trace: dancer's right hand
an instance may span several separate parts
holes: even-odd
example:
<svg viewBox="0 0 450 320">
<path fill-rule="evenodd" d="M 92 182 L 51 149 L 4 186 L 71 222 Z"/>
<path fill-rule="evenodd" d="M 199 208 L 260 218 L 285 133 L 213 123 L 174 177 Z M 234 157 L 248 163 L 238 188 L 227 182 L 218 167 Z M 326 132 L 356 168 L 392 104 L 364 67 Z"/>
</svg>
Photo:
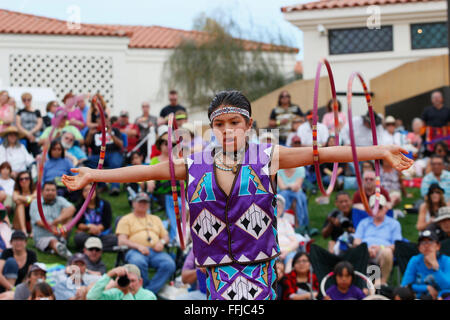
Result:
<svg viewBox="0 0 450 320">
<path fill-rule="evenodd" d="M 71 191 L 73 191 L 81 189 L 88 184 L 91 183 L 91 176 L 90 172 L 92 169 L 86 167 L 82 167 L 80 168 L 73 168 L 72 167 L 71 172 L 76 173 L 78 173 L 78 175 L 72 176 L 63 175 L 61 180 L 66 187 Z"/>
</svg>

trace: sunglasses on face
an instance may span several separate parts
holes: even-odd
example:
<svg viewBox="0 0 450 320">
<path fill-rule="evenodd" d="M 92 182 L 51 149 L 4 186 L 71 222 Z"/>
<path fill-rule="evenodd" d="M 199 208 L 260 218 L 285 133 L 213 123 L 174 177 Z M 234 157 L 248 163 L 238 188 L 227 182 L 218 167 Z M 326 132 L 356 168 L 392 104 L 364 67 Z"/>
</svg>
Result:
<svg viewBox="0 0 450 320">
<path fill-rule="evenodd" d="M 19 181 L 26 181 L 30 180 L 30 177 L 23 177 L 19 178 Z"/>
<path fill-rule="evenodd" d="M 290 98 L 290 95 L 282 95 L 279 97 L 284 98 Z"/>
<path fill-rule="evenodd" d="M 160 144 L 167 146 L 168 146 L 168 140 L 162 140 L 162 143 Z M 176 144 L 177 143 L 172 143 L 172 146 L 175 146 Z"/>
<path fill-rule="evenodd" d="M 364 178 L 364 181 L 373 181 L 376 179 L 372 178 Z"/>
<path fill-rule="evenodd" d="M 89 248 L 88 251 L 92 251 L 99 252 L 102 250 L 99 248 Z"/>
</svg>

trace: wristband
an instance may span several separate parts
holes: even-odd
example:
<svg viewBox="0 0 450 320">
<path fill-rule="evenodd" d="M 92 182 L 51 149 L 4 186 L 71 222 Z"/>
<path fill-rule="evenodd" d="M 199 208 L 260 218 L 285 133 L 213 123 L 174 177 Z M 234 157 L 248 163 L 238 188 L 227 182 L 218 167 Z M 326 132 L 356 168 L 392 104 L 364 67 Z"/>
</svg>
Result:
<svg viewBox="0 0 450 320">
<path fill-rule="evenodd" d="M 16 288 L 14 285 L 11 290 L 11 291 L 15 292 Z"/>
<path fill-rule="evenodd" d="M 383 251 L 385 247 L 384 245 L 380 245 L 380 247 Z"/>
<path fill-rule="evenodd" d="M 32 198 L 33 197 L 29 196 L 27 198 L 27 203 L 30 204 L 32 199 Z"/>
<path fill-rule="evenodd" d="M 280 120 L 276 120 L 277 127 L 278 125 L 279 127 L 281 123 Z"/>
<path fill-rule="evenodd" d="M 160 242 L 164 245 L 167 243 L 164 239 L 161 239 Z"/>
</svg>

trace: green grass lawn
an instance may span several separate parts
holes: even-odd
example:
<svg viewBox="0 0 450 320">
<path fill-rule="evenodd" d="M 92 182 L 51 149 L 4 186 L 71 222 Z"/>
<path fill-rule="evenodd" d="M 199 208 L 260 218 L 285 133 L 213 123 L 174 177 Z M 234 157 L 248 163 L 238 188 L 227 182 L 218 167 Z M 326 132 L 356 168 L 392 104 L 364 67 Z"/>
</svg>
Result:
<svg viewBox="0 0 450 320">
<path fill-rule="evenodd" d="M 315 202 L 315 198 L 321 194 L 308 197 L 308 201 L 310 224 L 310 228 L 316 228 L 320 230 L 328 214 L 334 207 L 334 203 L 335 193 L 333 193 L 330 199 L 330 204 L 326 205 L 320 205 Z M 113 215 L 113 223 L 118 216 L 122 216 L 131 212 L 131 209 L 128 203 L 126 192 L 122 191 L 118 197 L 110 197 L 107 193 L 101 194 L 101 198 L 108 200 L 111 204 Z M 418 233 L 415 227 L 417 220 L 417 215 L 413 214 L 407 214 L 404 218 L 400 218 L 399 221 L 401 224 L 403 237 L 411 241 L 416 242 Z M 40 262 L 49 263 L 59 263 L 64 264 L 67 262 L 58 256 L 44 253 L 34 248 L 32 239 L 28 241 L 28 247 L 36 251 Z M 405 204 L 411 204 L 420 198 L 420 190 L 411 188 L 407 191 L 415 196 L 410 199 L 404 199 L 402 203 L 396 208 L 402 209 Z M 107 266 L 108 270 L 114 267 L 116 259 L 116 253 L 103 253 L 103 260 Z M 327 249 L 327 239 L 323 239 L 319 232 L 319 235 L 314 236 L 315 244 Z M 68 247 L 71 252 L 75 252 L 75 248 L 73 238 L 74 232 L 71 232 L 68 243 Z M 165 213 L 161 212 L 157 212 L 156 214 L 165 220 Z M 352 196 L 354 191 L 349 192 Z"/>
</svg>

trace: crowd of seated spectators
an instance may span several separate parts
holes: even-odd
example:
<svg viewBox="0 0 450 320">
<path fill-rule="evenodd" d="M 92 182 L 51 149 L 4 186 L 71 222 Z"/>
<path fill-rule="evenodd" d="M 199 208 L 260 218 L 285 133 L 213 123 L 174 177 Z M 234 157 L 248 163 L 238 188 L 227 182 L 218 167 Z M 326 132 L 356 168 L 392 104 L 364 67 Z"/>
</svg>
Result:
<svg viewBox="0 0 450 320">
<path fill-rule="evenodd" d="M 26 92 L 21 97 L 23 108 L 17 109 L 15 101 L 4 90 L 0 94 L 0 250 L 0 299 L 33 300 L 37 299 L 76 300 L 152 300 L 164 297 L 162 293 L 176 276 L 189 290 L 173 298 L 182 299 L 206 299 L 206 271 L 196 267 L 190 247 L 184 252 L 170 250 L 179 247 L 170 181 L 152 181 L 122 185 L 115 183 L 98 185 L 85 211 L 70 233 L 61 233 L 59 227 L 70 221 L 81 208 L 93 185 L 70 193 L 60 181 L 61 174 L 72 175 L 71 168 L 83 166 L 95 168 L 100 158 L 102 131 L 99 112 L 88 96 L 68 94 L 62 100 L 63 109 L 56 100 L 48 102 L 44 116 L 33 105 L 33 96 Z M 282 170 L 277 174 L 277 224 L 281 254 L 276 263 L 277 299 L 296 300 L 313 299 L 336 300 L 377 298 L 359 274 L 367 275 L 369 266 L 380 270 L 373 284 L 377 293 L 396 300 L 421 299 L 446 299 L 450 297 L 450 264 L 448 256 L 450 249 L 450 178 L 447 170 L 450 166 L 447 139 L 430 143 L 437 135 L 427 135 L 428 128 L 437 127 L 436 118 L 448 114 L 437 91 L 432 96 L 432 104 L 422 116 L 413 120 L 410 132 L 406 131 L 399 118 L 375 116 L 378 144 L 396 144 L 405 148 L 416 161 L 413 167 L 402 173 L 396 172 L 387 162 L 380 163 L 381 196 L 376 195 L 376 162 L 366 161 L 359 164 L 363 180 L 363 191 L 372 210 L 378 209 L 375 216 L 369 215 L 357 187 L 354 163 L 339 164 L 334 192 L 329 196 L 316 197 L 319 205 L 333 203 L 334 207 L 326 217 L 319 231 L 310 226 L 310 197 L 319 193 L 314 166 Z M 180 127 L 184 128 L 192 141 L 183 141 L 183 146 L 198 150 L 210 142 L 198 137 L 185 108 L 179 104 L 177 91 L 169 92 L 169 104 L 162 109 L 158 117 L 151 115 L 149 102 L 142 102 L 142 114 L 133 122 L 125 109 L 115 116 L 100 94 L 95 95 L 105 113 L 106 123 L 106 168 L 116 168 L 128 165 L 155 165 L 168 159 L 168 114 L 174 113 Z M 292 103 L 289 92 L 283 91 L 270 115 L 268 133 L 251 138 L 256 142 L 277 143 L 291 148 L 312 146 L 312 112 Z M 335 138 L 333 104 L 331 100 L 319 115 L 318 140 L 320 148 L 350 144 L 348 122 L 352 121 L 357 133 L 357 146 L 373 145 L 369 113 L 347 119 L 338 100 L 340 140 Z M 421 197 L 413 204 L 417 215 L 417 243 L 404 238 L 399 220 L 404 215 L 401 203 L 413 196 L 405 190 L 407 186 L 419 188 Z M 36 199 L 37 165 L 44 156 L 45 160 L 42 173 L 42 201 L 45 218 L 52 231 L 47 228 L 39 212 Z M 130 214 L 117 216 L 115 206 L 103 197 L 107 191 L 112 198 L 126 192 L 130 209 Z M 63 268 L 56 270 L 36 258 L 42 254 L 55 254 L 64 260 Z M 330 185 L 333 168 L 333 163 L 324 163 L 319 166 L 325 188 Z M 108 270 L 102 259 L 104 252 L 117 254 L 116 266 Z M 390 281 L 395 267 L 400 269 L 401 279 L 394 288 Z M 313 237 L 317 235 L 328 242 L 324 249 L 315 245 Z M 62 119 L 49 140 L 57 113 Z"/>
</svg>

